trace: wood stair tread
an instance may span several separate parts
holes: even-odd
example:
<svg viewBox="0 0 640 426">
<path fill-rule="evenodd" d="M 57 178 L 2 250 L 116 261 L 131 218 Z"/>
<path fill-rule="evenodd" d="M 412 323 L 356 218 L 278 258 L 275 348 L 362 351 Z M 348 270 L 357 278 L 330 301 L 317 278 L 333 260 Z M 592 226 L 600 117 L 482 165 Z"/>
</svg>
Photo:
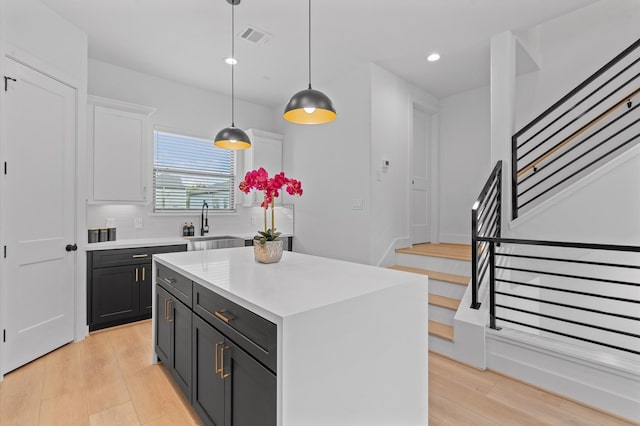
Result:
<svg viewBox="0 0 640 426">
<path fill-rule="evenodd" d="M 452 274 L 429 270 L 398 265 L 393 265 L 388 267 L 390 269 L 398 270 L 420 274 L 429 276 L 430 279 L 461 285 L 468 285 L 470 281 L 470 277 Z"/>
<path fill-rule="evenodd" d="M 453 341 L 454 335 L 454 331 L 453 327 L 436 321 L 428 320 L 428 330 L 430 334 L 440 337 L 447 340 Z"/>
<path fill-rule="evenodd" d="M 430 293 L 428 297 L 428 302 L 432 305 L 441 307 L 455 311 L 459 308 L 460 300 L 452 298 L 442 296 Z"/>
<path fill-rule="evenodd" d="M 411 247 L 396 249 L 396 253 L 412 254 L 416 255 L 436 257 L 446 258 L 459 260 L 470 261 L 471 259 L 471 246 L 468 244 L 446 243 L 430 244 L 432 243 L 425 243 L 423 244 L 416 244 Z"/>
</svg>

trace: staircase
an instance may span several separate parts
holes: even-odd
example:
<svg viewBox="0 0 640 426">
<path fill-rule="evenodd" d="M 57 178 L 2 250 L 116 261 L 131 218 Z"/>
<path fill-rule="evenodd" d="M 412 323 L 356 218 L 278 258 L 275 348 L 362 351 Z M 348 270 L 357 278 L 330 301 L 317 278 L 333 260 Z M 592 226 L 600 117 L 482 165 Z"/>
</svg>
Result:
<svg viewBox="0 0 640 426">
<path fill-rule="evenodd" d="M 450 243 L 432 244 L 426 243 L 396 250 L 396 258 L 397 264 L 388 268 L 429 276 L 429 321 L 428 326 L 430 350 L 450 357 L 454 356 L 454 317 L 470 280 L 471 264 L 471 246 L 467 244 L 454 244 Z"/>
</svg>

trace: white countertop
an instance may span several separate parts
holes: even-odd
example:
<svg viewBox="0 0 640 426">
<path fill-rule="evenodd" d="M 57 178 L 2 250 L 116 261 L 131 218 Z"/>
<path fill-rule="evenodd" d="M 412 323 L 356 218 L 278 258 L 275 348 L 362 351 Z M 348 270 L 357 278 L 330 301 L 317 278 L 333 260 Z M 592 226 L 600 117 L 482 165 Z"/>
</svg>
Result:
<svg viewBox="0 0 640 426">
<path fill-rule="evenodd" d="M 188 244 L 189 240 L 195 237 L 179 237 L 142 238 L 140 239 L 125 239 L 107 242 L 89 243 L 86 246 L 86 251 L 90 251 L 116 249 L 161 246 L 183 244 Z M 251 240 L 257 234 L 254 232 L 252 233 L 222 233 L 208 234 L 207 237 L 225 236 L 229 236 L 246 240 Z M 282 238 L 292 237 L 294 234 L 281 234 Z M 201 238 L 197 236 L 194 238 Z"/>
<path fill-rule="evenodd" d="M 405 272 L 284 251 L 281 262 L 273 264 L 263 264 L 255 262 L 252 247 L 172 253 L 155 255 L 154 260 L 167 266 L 195 282 L 210 288 L 214 291 L 274 322 L 281 323 L 282 319 L 304 312 L 389 288 L 397 285 L 420 281 L 423 277 L 426 286 L 427 278 Z"/>
</svg>

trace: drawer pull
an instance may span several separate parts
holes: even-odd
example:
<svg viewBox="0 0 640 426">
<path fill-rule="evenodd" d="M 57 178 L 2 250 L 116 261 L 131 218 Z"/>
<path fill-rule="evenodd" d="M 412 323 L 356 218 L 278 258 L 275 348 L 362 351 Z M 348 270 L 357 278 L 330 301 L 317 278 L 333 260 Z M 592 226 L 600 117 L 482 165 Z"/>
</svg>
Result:
<svg viewBox="0 0 640 426">
<path fill-rule="evenodd" d="M 219 366 L 219 347 L 224 344 L 224 341 L 216 343 L 215 348 L 215 373 L 221 375 L 221 373 L 222 369 Z"/>
<path fill-rule="evenodd" d="M 144 258 L 148 257 L 148 254 L 144 253 L 146 254 L 140 254 L 132 255 L 132 258 Z"/>
<path fill-rule="evenodd" d="M 231 373 L 225 373 L 224 370 L 225 369 L 224 364 L 224 354 L 226 350 L 230 348 L 229 346 L 224 346 L 221 350 L 221 361 L 220 376 L 223 380 L 231 376 Z"/>
<path fill-rule="evenodd" d="M 165 281 L 169 284 L 173 284 L 177 283 L 177 279 L 175 278 L 169 278 L 163 277 L 164 281 Z"/>
<path fill-rule="evenodd" d="M 218 310 L 220 311 L 215 311 L 214 314 L 215 316 L 227 324 L 231 322 L 234 318 L 231 318 L 224 315 L 225 310 Z"/>
</svg>

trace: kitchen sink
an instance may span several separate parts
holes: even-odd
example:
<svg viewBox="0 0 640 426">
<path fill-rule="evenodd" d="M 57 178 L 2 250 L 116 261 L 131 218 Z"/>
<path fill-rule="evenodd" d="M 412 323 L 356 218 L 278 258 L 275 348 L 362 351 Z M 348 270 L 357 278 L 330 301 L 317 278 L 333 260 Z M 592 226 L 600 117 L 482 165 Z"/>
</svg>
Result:
<svg viewBox="0 0 640 426">
<path fill-rule="evenodd" d="M 244 239 L 231 236 L 201 236 L 197 237 L 192 237 L 189 239 L 188 248 L 189 251 L 202 250 L 216 249 L 236 247 L 243 247 L 245 244 Z"/>
</svg>

